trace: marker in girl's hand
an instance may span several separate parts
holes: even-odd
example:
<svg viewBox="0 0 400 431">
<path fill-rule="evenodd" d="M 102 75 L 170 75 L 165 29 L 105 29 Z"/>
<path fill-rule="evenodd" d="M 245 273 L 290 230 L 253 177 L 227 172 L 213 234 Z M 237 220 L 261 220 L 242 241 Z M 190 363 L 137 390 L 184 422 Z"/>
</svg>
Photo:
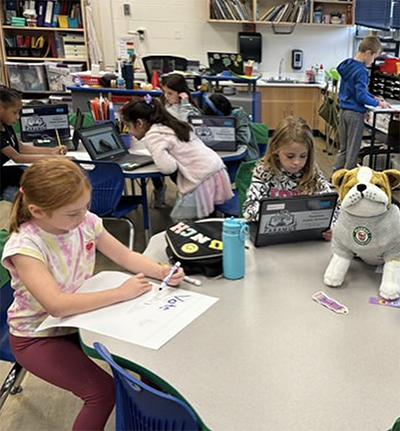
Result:
<svg viewBox="0 0 400 431">
<path fill-rule="evenodd" d="M 160 291 L 164 289 L 169 283 L 174 274 L 178 271 L 181 265 L 181 264 L 179 261 L 175 263 L 175 264 L 171 269 L 169 273 L 164 279 L 159 288 Z"/>
</svg>

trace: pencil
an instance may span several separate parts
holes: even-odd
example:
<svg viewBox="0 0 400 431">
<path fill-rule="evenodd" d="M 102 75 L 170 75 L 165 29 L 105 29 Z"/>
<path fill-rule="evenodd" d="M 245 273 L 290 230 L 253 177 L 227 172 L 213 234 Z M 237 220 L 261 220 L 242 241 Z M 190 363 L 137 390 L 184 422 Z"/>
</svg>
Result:
<svg viewBox="0 0 400 431">
<path fill-rule="evenodd" d="M 55 129 L 56 136 L 58 145 L 61 146 L 62 146 L 62 145 L 59 134 L 58 129 Z"/>
</svg>

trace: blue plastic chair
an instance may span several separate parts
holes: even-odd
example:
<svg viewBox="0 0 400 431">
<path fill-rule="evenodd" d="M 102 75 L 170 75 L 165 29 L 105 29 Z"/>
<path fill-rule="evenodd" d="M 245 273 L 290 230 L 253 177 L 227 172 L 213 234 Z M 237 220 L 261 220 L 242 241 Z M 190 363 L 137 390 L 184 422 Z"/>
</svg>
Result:
<svg viewBox="0 0 400 431">
<path fill-rule="evenodd" d="M 12 367 L 5 379 L 0 390 L 0 411 L 8 396 L 16 394 L 22 391 L 21 383 L 26 371 L 21 365 L 17 363 L 11 350 L 9 336 L 9 327 L 7 321 L 7 311 L 13 300 L 13 291 L 11 287 L 10 280 L 0 288 L 0 360 L 12 363 Z"/>
<path fill-rule="evenodd" d="M 86 173 L 92 185 L 92 198 L 90 210 L 101 218 L 116 218 L 125 221 L 129 226 L 129 248 L 133 250 L 134 234 L 134 223 L 126 216 L 137 208 L 142 202 L 141 196 L 123 196 L 125 182 L 125 178 L 121 167 L 116 163 L 110 162 L 88 161 L 75 161 Z"/>
<path fill-rule="evenodd" d="M 103 360 L 109 364 L 113 373 L 116 386 L 116 431 L 192 431 L 201 429 L 200 423 L 194 412 L 182 401 L 170 395 L 155 389 L 136 379 L 124 369 L 116 363 L 107 349 L 101 343 L 95 342 L 94 348 Z"/>
</svg>

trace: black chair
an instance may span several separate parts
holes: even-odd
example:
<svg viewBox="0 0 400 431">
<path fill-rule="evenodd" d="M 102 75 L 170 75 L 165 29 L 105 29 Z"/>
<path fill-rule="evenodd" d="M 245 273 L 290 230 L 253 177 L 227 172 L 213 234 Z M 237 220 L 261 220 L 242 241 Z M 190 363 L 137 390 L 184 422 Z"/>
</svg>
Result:
<svg viewBox="0 0 400 431">
<path fill-rule="evenodd" d="M 187 71 L 187 60 L 181 57 L 164 55 L 150 55 L 142 58 L 143 63 L 146 73 L 148 82 L 151 82 L 155 70 L 160 76 L 175 71 Z"/>
</svg>

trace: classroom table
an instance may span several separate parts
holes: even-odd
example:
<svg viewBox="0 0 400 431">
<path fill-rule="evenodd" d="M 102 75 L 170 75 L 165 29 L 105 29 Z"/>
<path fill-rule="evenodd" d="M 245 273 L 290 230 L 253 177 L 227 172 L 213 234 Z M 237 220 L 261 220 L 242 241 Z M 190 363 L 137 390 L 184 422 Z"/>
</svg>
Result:
<svg viewBox="0 0 400 431">
<path fill-rule="evenodd" d="M 378 154 L 375 150 L 375 141 L 378 134 L 380 135 L 387 144 L 386 155 L 385 169 L 390 169 L 390 156 L 392 152 L 399 152 L 399 142 L 396 143 L 392 149 L 393 145 L 389 141 L 388 132 L 379 132 L 377 125 L 377 119 L 378 115 L 386 114 L 390 116 L 389 123 L 393 121 L 395 115 L 400 115 L 400 106 L 397 101 L 388 99 L 387 101 L 391 107 L 389 108 L 383 108 L 377 107 L 367 106 L 368 110 L 370 111 L 372 116 L 372 120 L 370 124 L 365 121 L 365 125 L 371 129 L 370 152 L 369 165 L 372 169 L 376 169 Z"/>
<path fill-rule="evenodd" d="M 147 370 L 172 385 L 193 407 L 208 427 L 215 431 L 225 430 L 230 431 L 385 431 L 400 414 L 400 339 L 399 335 L 400 317 L 399 309 L 369 303 L 369 298 L 377 295 L 381 277 L 376 268 L 356 259 L 351 265 L 343 287 L 334 289 L 323 285 L 323 274 L 331 256 L 330 244 L 321 240 L 255 248 L 250 243 L 246 253 L 246 276 L 243 280 L 208 279 L 198 276 L 203 282 L 202 288 L 183 283 L 183 288 L 219 298 L 219 301 L 158 350 L 152 350 L 85 330 L 80 330 L 83 347 L 90 347 L 96 341 L 103 343 L 111 352 L 134 363 L 140 373 Z M 320 289 L 346 306 L 350 312 L 345 315 L 336 314 L 313 301 L 311 296 Z M 166 262 L 164 232 L 152 237 L 144 254 L 158 261 Z"/>
<path fill-rule="evenodd" d="M 127 179 L 138 180 L 140 184 L 143 208 L 143 218 L 146 244 L 151 236 L 151 224 L 150 220 L 148 199 L 147 192 L 147 183 L 152 178 L 159 178 L 164 176 L 154 164 L 150 164 L 133 170 L 123 170 L 124 175 Z M 227 166 L 228 172 L 230 163 L 236 169 L 236 164 L 246 156 L 247 150 L 245 146 L 239 146 L 236 151 L 217 151 L 218 154 Z M 150 154 L 146 148 L 144 143 L 140 141 L 135 141 L 131 146 L 129 152 L 132 154 Z M 80 161 L 90 160 L 90 157 L 86 150 L 81 147 L 81 150 L 68 153 Z"/>
</svg>

